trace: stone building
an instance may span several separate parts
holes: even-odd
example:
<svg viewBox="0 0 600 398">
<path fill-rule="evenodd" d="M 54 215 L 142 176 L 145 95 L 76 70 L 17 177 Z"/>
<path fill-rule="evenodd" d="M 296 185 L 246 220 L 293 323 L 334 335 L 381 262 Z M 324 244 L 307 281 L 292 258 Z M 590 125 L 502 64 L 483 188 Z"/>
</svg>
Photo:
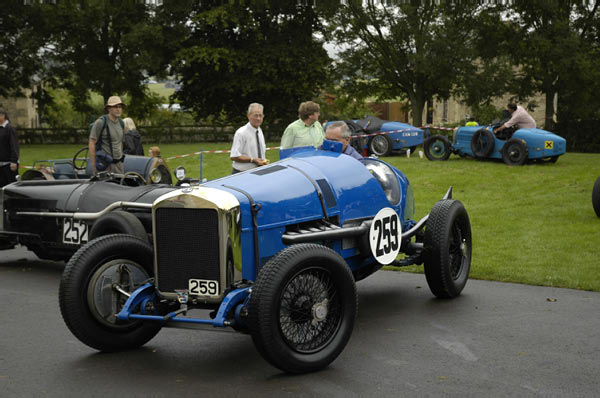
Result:
<svg viewBox="0 0 600 398">
<path fill-rule="evenodd" d="M 24 97 L 12 97 L 10 98 L 0 97 L 0 107 L 5 109 L 12 124 L 18 128 L 35 128 L 40 126 L 39 116 L 37 110 L 36 100 L 32 98 L 32 89 L 24 89 Z"/>
</svg>

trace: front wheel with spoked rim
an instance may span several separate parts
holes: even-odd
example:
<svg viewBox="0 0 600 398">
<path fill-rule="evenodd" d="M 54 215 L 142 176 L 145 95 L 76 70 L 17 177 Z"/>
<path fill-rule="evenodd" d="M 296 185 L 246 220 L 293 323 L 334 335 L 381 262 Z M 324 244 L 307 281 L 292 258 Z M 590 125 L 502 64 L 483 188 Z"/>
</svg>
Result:
<svg viewBox="0 0 600 398">
<path fill-rule="evenodd" d="M 253 287 L 249 304 L 249 328 L 255 345 L 263 357 L 274 366 L 286 372 L 295 373 L 304 373 L 319 370 L 330 364 L 341 352 L 349 340 L 355 320 L 357 305 L 356 288 L 352 274 L 345 262 L 336 252 L 324 246 L 313 244 L 301 244 L 288 247 L 279 253 L 263 266 Z"/>
<path fill-rule="evenodd" d="M 471 228 L 469 218 L 466 210 L 460 201 L 449 199 L 437 201 L 430 213 L 426 225 L 424 241 L 424 270 L 429 287 L 433 294 L 440 298 L 453 298 L 460 295 L 468 279 L 471 261 L 472 245 Z"/>
<path fill-rule="evenodd" d="M 136 348 L 146 343 L 158 333 L 161 327 L 159 323 L 150 323 L 137 320 L 120 322 L 116 317 L 130 294 L 150 279 L 153 274 L 153 250 L 149 243 L 131 235 L 114 234 L 100 237 L 89 242 L 76 252 L 65 267 L 59 289 L 59 301 L 61 313 L 66 324 L 73 334 L 85 344 L 100 351 L 111 352 Z"/>
<path fill-rule="evenodd" d="M 376 135 L 371 138 L 368 144 L 369 150 L 371 153 L 379 157 L 383 156 L 387 156 L 392 153 L 393 147 L 393 143 L 391 138 L 387 135 Z"/>
</svg>

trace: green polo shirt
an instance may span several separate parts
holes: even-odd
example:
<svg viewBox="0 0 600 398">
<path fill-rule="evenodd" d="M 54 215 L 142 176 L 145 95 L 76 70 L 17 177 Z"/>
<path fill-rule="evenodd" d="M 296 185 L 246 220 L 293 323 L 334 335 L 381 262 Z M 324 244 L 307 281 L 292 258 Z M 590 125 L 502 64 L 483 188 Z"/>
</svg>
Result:
<svg viewBox="0 0 600 398">
<path fill-rule="evenodd" d="M 310 126 L 307 126 L 300 118 L 286 127 L 281 140 L 281 149 L 285 149 L 290 148 L 306 146 L 314 146 L 316 149 L 322 145 L 325 135 L 322 125 L 317 121 Z"/>
</svg>

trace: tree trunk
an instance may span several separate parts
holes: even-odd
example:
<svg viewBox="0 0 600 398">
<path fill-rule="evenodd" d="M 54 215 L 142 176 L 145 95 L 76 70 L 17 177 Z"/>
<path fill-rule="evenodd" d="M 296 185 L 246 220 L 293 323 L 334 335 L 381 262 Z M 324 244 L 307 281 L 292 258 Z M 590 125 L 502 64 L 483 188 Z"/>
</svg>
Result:
<svg viewBox="0 0 600 398">
<path fill-rule="evenodd" d="M 422 117 L 423 111 L 425 104 L 425 100 L 421 98 L 410 98 L 412 117 L 412 124 L 416 127 L 420 127 L 423 125 L 423 121 Z"/>
<path fill-rule="evenodd" d="M 555 127 L 554 118 L 555 111 L 554 106 L 554 98 L 557 91 L 553 88 L 546 91 L 545 98 L 546 98 L 545 103 L 546 106 L 545 111 L 545 115 L 544 130 L 552 131 Z"/>
</svg>

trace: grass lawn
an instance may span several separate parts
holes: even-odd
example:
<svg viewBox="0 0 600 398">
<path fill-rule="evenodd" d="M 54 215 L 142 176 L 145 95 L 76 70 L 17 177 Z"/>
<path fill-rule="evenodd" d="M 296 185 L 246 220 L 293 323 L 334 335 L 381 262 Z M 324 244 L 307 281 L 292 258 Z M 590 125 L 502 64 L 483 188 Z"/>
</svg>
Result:
<svg viewBox="0 0 600 398">
<path fill-rule="evenodd" d="M 509 167 L 501 162 L 471 160 L 452 156 L 447 162 L 431 162 L 414 155 L 409 158 L 400 154 L 384 159 L 404 172 L 414 188 L 417 220 L 428 213 L 435 202 L 443 196 L 449 186 L 454 186 L 454 198 L 462 201 L 470 216 L 473 233 L 473 256 L 471 278 L 600 291 L 600 219 L 596 217 L 591 204 L 592 187 L 600 172 L 600 154 L 568 153 L 560 158 L 556 164 L 533 164 L 520 167 Z M 21 165 L 31 165 L 35 159 L 71 158 L 78 146 L 23 145 L 21 149 Z M 227 175 L 232 171 L 228 154 L 207 153 L 203 155 L 203 178 L 212 179 Z M 228 143 L 160 145 L 163 156 L 167 158 L 200 151 L 231 149 Z M 192 177 L 200 177 L 200 155 L 167 160 L 171 170 L 182 164 Z M 266 153 L 271 162 L 278 160 L 278 150 L 271 150 Z M 412 267 L 404 270 L 421 272 L 421 267 Z M 274 148 L 279 144 L 274 142 L 266 145 Z M 146 142 L 144 149 L 152 145 Z"/>
</svg>

